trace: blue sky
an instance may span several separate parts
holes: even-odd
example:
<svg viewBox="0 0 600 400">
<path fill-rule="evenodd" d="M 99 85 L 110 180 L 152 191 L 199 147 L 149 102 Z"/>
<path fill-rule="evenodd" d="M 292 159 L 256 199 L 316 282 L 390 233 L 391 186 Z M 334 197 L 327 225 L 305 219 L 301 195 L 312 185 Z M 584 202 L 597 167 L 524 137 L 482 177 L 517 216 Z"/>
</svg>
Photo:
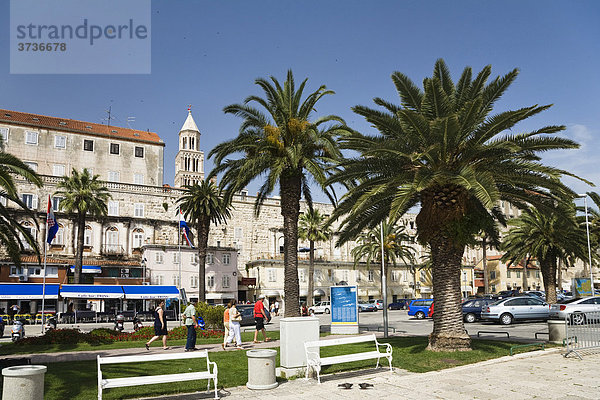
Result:
<svg viewBox="0 0 600 400">
<path fill-rule="evenodd" d="M 566 134 L 583 144 L 580 150 L 546 155 L 545 160 L 600 184 L 600 170 L 596 167 L 600 128 L 598 120 L 600 81 L 598 75 L 600 55 L 600 2 L 594 1 L 306 1 L 238 1 L 216 2 L 181 0 L 152 1 L 152 73 L 148 75 L 9 75 L 8 0 L 0 4 L 0 23 L 4 28 L 0 41 L 0 108 L 99 122 L 106 117 L 105 111 L 111 105 L 117 125 L 126 126 L 127 117 L 136 116 L 132 128 L 156 131 L 166 143 L 165 160 L 165 183 L 172 184 L 178 131 L 185 120 L 187 105 L 192 104 L 193 115 L 202 134 L 201 147 L 207 154 L 216 144 L 237 135 L 240 119 L 222 113 L 223 106 L 242 101 L 248 94 L 260 94 L 253 79 L 273 75 L 283 80 L 288 67 L 293 69 L 296 79 L 309 78 L 308 88 L 315 90 L 321 83 L 337 92 L 319 103 L 317 115 L 339 114 L 354 128 L 367 132 L 372 130 L 362 119 L 351 112 L 350 107 L 358 104 L 369 105 L 375 96 L 398 102 L 390 77 L 393 71 L 401 71 L 418 83 L 430 75 L 436 58 L 445 58 L 456 80 L 466 64 L 478 70 L 487 64 L 493 65 L 493 75 L 506 73 L 517 66 L 521 72 L 517 80 L 496 107 L 497 111 L 538 104 L 554 104 L 553 108 L 517 127 L 525 131 L 549 124 L 567 124 Z M 577 191 L 590 190 L 585 185 L 567 180 Z M 206 171 L 212 169 L 212 161 L 207 160 Z M 257 184 L 250 187 L 251 194 L 257 190 Z"/>
</svg>

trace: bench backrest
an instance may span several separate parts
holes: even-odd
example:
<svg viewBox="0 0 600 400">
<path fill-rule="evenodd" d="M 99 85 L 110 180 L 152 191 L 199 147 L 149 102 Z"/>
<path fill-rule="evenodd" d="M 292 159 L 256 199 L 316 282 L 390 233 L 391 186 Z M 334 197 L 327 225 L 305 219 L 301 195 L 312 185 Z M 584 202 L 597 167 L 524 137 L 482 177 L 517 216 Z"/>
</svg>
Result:
<svg viewBox="0 0 600 400">
<path fill-rule="evenodd" d="M 373 333 L 369 335 L 355 336 L 324 340 L 305 342 L 305 349 L 319 347 L 331 346 L 347 344 L 359 343 L 366 342 L 376 342 L 376 337 Z"/>
<path fill-rule="evenodd" d="M 98 365 L 138 362 L 163 361 L 164 360 L 190 359 L 195 358 L 208 358 L 208 354 L 207 350 L 201 350 L 199 351 L 184 353 L 174 353 L 143 355 L 123 356 L 97 357 Z"/>
</svg>

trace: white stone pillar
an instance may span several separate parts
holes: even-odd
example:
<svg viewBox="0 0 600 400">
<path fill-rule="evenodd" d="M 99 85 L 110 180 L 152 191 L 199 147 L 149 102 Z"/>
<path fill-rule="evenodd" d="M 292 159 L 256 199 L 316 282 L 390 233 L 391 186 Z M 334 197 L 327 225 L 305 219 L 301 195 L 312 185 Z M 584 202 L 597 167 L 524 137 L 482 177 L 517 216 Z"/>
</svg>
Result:
<svg viewBox="0 0 600 400">
<path fill-rule="evenodd" d="M 3 383 L 2 399 L 7 400 L 43 400 L 44 396 L 44 377 L 47 370 L 47 366 L 37 365 L 26 365 L 20 366 L 9 367 L 2 369 Z"/>
</svg>

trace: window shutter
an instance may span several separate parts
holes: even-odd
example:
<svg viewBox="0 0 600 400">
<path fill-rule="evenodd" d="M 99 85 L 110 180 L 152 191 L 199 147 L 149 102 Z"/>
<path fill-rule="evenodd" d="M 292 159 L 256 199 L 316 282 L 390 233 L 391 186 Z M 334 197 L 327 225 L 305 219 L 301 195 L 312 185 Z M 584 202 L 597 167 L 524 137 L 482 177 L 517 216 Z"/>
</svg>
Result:
<svg viewBox="0 0 600 400">
<path fill-rule="evenodd" d="M 33 196 L 32 194 L 32 209 L 37 209 L 38 205 L 38 196 L 34 194 Z"/>
</svg>

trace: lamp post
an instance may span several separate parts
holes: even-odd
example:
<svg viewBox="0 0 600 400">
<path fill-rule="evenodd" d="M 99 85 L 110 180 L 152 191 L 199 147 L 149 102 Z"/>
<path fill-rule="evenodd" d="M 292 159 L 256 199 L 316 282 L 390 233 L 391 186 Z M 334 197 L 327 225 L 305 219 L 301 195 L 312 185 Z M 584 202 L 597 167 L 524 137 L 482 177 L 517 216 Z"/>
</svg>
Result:
<svg viewBox="0 0 600 400">
<path fill-rule="evenodd" d="M 589 268 L 591 284 L 591 291 L 592 291 L 591 295 L 593 296 L 595 295 L 593 275 L 592 261 L 591 252 L 590 238 L 589 225 L 588 217 L 587 196 L 588 198 L 587 192 L 583 194 L 578 194 L 578 197 L 583 197 L 584 199 L 585 218 L 586 222 L 586 233 L 587 237 L 588 255 Z"/>
<path fill-rule="evenodd" d="M 388 338 L 388 324 L 387 301 L 387 283 L 386 268 L 384 259 L 385 257 L 384 247 L 383 220 L 380 224 L 381 251 L 381 269 L 382 285 L 383 309 L 384 335 L 384 338 Z"/>
</svg>

